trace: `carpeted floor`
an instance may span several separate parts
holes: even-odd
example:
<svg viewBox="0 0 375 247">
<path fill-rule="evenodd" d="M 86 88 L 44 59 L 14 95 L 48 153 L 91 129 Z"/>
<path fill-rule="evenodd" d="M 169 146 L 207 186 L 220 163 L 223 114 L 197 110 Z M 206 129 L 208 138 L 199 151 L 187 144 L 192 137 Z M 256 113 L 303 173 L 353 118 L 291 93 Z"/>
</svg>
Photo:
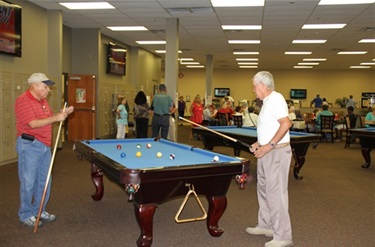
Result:
<svg viewBox="0 0 375 247">
<path fill-rule="evenodd" d="M 19 203 L 17 168 L 15 163 L 0 167 L 1 210 L 0 215 L 0 246 L 51 246 L 58 247 L 68 246 L 72 247 L 91 246 L 136 246 L 135 242 L 139 235 L 140 231 L 134 215 L 133 205 L 127 201 L 127 196 L 120 187 L 105 178 L 105 190 L 103 200 L 94 203 L 90 195 L 95 191 L 90 176 L 90 164 L 85 160 L 77 160 L 72 142 L 65 142 L 62 150 L 57 152 L 54 165 L 51 198 L 46 210 L 57 215 L 57 221 L 44 224 L 34 235 L 33 229 L 20 225 L 17 215 Z M 358 144 L 352 144 L 349 149 L 344 149 L 344 141 L 333 143 L 321 143 L 316 150 L 310 148 L 306 157 L 306 162 L 301 172 L 305 179 L 296 181 L 290 172 L 289 182 L 290 212 L 293 230 L 294 246 L 305 247 L 375 247 L 375 163 L 368 169 L 360 168 L 364 161 Z M 154 234 L 153 247 L 177 246 L 192 247 L 198 246 L 237 247 L 260 247 L 272 239 L 264 236 L 250 236 L 245 231 L 245 227 L 257 225 L 257 209 L 256 184 L 254 180 L 247 184 L 245 190 L 239 190 L 237 184 L 233 181 L 228 192 L 228 206 L 218 225 L 226 230 L 220 238 L 211 237 L 206 229 L 205 221 L 178 224 L 173 220 L 184 198 L 172 200 L 158 206 L 154 218 Z M 202 147 L 201 141 L 190 140 L 190 126 L 178 126 L 179 142 Z M 186 209 L 191 214 L 201 216 L 201 211 L 190 199 Z M 242 156 L 251 160 L 251 175 L 256 176 L 256 161 L 250 154 L 242 152 Z M 215 151 L 232 155 L 232 149 L 222 147 L 214 150 Z M 203 205 L 207 208 L 205 197 L 201 197 Z"/>
</svg>

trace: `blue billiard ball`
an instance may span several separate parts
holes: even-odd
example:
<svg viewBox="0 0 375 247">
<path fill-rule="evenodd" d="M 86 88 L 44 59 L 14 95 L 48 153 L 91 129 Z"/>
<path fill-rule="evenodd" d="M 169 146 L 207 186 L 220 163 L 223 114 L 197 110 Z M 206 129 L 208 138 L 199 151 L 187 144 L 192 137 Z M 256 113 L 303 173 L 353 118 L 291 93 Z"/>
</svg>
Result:
<svg viewBox="0 0 375 247">
<path fill-rule="evenodd" d="M 126 154 L 125 153 L 121 153 L 120 157 L 121 155 L 121 158 L 125 158 L 126 156 Z"/>
</svg>

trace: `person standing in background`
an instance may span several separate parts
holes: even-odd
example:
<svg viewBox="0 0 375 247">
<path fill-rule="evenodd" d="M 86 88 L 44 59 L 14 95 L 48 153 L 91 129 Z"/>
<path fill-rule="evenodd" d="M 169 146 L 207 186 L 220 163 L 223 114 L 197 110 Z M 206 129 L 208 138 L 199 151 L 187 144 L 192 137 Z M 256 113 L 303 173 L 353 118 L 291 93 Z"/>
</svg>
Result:
<svg viewBox="0 0 375 247">
<path fill-rule="evenodd" d="M 186 107 L 186 102 L 184 101 L 184 97 L 182 96 L 179 97 L 178 106 L 178 111 L 179 117 L 185 118 L 184 117 L 185 111 L 187 110 Z M 182 125 L 181 119 L 180 121 L 180 125 Z"/>
<path fill-rule="evenodd" d="M 346 108 L 348 108 L 350 106 L 354 107 L 352 108 L 356 108 L 356 106 L 357 102 L 353 99 L 353 95 L 350 95 L 348 101 L 347 99 Z"/>
<path fill-rule="evenodd" d="M 123 139 L 125 138 L 126 130 L 128 123 L 128 113 L 125 106 L 126 102 L 126 100 L 124 97 L 120 97 L 118 105 L 116 111 L 117 120 L 116 118 L 117 129 L 117 133 L 116 138 L 119 139 Z"/>
<path fill-rule="evenodd" d="M 20 207 L 18 213 L 19 219 L 24 226 L 35 227 L 37 216 L 44 191 L 45 185 L 51 162 L 52 123 L 64 121 L 75 109 L 71 106 L 54 115 L 46 99 L 50 90 L 49 86 L 56 84 L 47 78 L 45 74 L 41 73 L 34 73 L 28 79 L 29 89 L 16 99 L 15 106 L 15 112 L 17 132 L 17 142 L 16 146 L 18 155 L 18 173 L 20 184 Z M 50 222 L 55 220 L 56 216 L 44 210 L 50 198 L 51 180 L 50 180 L 46 191 L 43 208 L 42 209 L 38 226 L 40 226 L 45 222 Z"/>
<path fill-rule="evenodd" d="M 288 117 L 288 108 L 284 97 L 279 93 L 275 91 L 274 81 L 271 73 L 266 71 L 259 71 L 253 78 L 253 90 L 258 98 L 263 100 L 263 105 L 259 114 L 257 128 L 257 142 L 252 144 L 250 150 L 257 159 L 257 194 L 259 206 L 258 217 L 258 223 L 256 227 L 250 227 L 246 228 L 246 232 L 253 235 L 260 235 L 273 236 L 273 240 L 266 243 L 264 247 L 285 247 L 293 245 L 291 223 L 289 214 L 288 191 L 288 179 L 292 154 L 290 143 L 289 127 L 291 127 L 291 123 Z"/>
<path fill-rule="evenodd" d="M 315 98 L 310 102 L 310 107 L 321 108 L 323 103 L 323 100 L 321 99 L 319 94 L 317 94 Z"/>
<path fill-rule="evenodd" d="M 191 104 L 190 111 L 191 116 L 190 120 L 195 123 L 200 124 L 202 124 L 203 118 L 203 112 L 204 108 L 201 102 L 202 102 L 200 97 L 198 96 L 196 96 L 193 103 Z"/>
<path fill-rule="evenodd" d="M 153 111 L 152 130 L 152 137 L 159 137 L 159 132 L 160 134 L 162 139 L 167 139 L 168 135 L 170 115 L 173 107 L 173 101 L 171 97 L 172 96 L 167 95 L 167 88 L 165 84 L 160 84 L 159 87 L 159 94 L 155 95 L 152 101 L 151 108 L 149 108 Z"/>
<path fill-rule="evenodd" d="M 139 91 L 135 97 L 134 102 L 133 113 L 134 111 L 134 116 L 136 123 L 136 138 L 147 138 L 148 136 L 148 132 L 149 112 L 149 105 L 147 101 L 147 97 L 143 91 Z"/>
</svg>

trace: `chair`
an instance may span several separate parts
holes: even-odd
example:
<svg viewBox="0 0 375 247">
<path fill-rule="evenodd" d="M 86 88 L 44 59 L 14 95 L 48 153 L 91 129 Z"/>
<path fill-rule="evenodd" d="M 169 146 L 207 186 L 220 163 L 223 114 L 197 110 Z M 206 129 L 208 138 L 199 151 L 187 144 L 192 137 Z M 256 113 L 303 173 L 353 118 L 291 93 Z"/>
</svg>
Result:
<svg viewBox="0 0 375 247">
<path fill-rule="evenodd" d="M 360 116 L 360 128 L 365 128 L 365 116 Z"/>
<path fill-rule="evenodd" d="M 217 113 L 216 116 L 218 120 L 218 125 L 221 126 L 228 126 L 229 124 L 229 117 L 227 113 Z"/>
<path fill-rule="evenodd" d="M 320 124 L 320 129 L 318 129 L 318 133 L 322 134 L 321 135 L 320 140 L 321 142 L 322 137 L 326 135 L 327 134 L 331 134 L 331 142 L 334 143 L 334 116 L 320 116 L 321 119 Z"/>
<path fill-rule="evenodd" d="M 234 115 L 232 116 L 234 125 L 238 127 L 239 128 L 241 128 L 243 125 L 243 116 L 241 115 Z"/>
<path fill-rule="evenodd" d="M 352 138 L 351 133 L 351 129 L 354 129 L 355 127 L 356 126 L 351 126 L 350 119 L 349 117 L 345 117 L 344 120 L 344 124 L 345 128 L 344 126 L 345 135 L 346 141 L 345 139 L 345 144 L 344 148 L 350 147 L 351 140 Z M 359 116 L 356 116 L 356 120 L 358 117 Z"/>
</svg>

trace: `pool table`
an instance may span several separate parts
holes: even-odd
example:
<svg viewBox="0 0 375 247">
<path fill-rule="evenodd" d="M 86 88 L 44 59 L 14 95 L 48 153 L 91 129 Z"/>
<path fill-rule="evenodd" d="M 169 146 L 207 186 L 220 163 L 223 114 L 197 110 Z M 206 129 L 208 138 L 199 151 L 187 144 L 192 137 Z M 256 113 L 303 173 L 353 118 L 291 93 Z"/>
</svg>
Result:
<svg viewBox="0 0 375 247">
<path fill-rule="evenodd" d="M 205 149 L 212 150 L 216 146 L 225 146 L 232 147 L 234 151 L 234 156 L 240 156 L 241 149 L 250 153 L 248 145 L 243 145 L 243 143 L 251 144 L 257 141 L 257 135 L 256 128 L 252 127 L 223 126 L 222 126 L 208 126 L 209 129 L 213 130 L 225 135 L 234 138 L 240 142 L 234 142 L 212 132 L 200 127 L 194 127 L 192 132 L 201 136 Z M 302 132 L 290 131 L 290 141 L 291 147 L 293 151 L 293 155 L 295 162 L 294 168 L 293 170 L 295 179 L 301 180 L 304 176 L 300 175 L 300 171 L 305 161 L 305 157 L 310 143 L 318 144 L 320 140 L 320 135 L 310 133 Z M 313 146 L 316 148 L 316 145 Z"/>
<path fill-rule="evenodd" d="M 360 140 L 362 156 L 363 156 L 365 160 L 365 164 L 362 165 L 362 168 L 369 168 L 371 163 L 371 158 L 370 153 L 375 146 L 375 127 L 369 127 L 367 128 L 359 128 L 351 129 L 351 135 L 355 136 L 356 137 Z"/>
<path fill-rule="evenodd" d="M 138 246 L 151 246 L 153 237 L 153 218 L 157 205 L 162 203 L 169 199 L 188 194 L 189 190 L 193 185 L 196 195 L 205 195 L 208 201 L 208 209 L 206 221 L 207 228 L 211 236 L 219 237 L 224 231 L 217 225 L 227 206 L 226 193 L 234 175 L 242 188 L 246 180 L 249 169 L 249 160 L 219 154 L 206 150 L 161 139 L 143 138 L 145 139 L 110 139 L 79 141 L 75 142 L 74 147 L 79 158 L 85 157 L 91 164 L 91 176 L 97 191 L 92 196 L 93 200 L 101 200 L 103 196 L 103 174 L 123 187 L 129 196 L 129 201 L 133 201 L 136 218 L 141 230 L 141 234 L 136 242 Z M 158 152 L 162 154 L 158 158 Z"/>
</svg>

